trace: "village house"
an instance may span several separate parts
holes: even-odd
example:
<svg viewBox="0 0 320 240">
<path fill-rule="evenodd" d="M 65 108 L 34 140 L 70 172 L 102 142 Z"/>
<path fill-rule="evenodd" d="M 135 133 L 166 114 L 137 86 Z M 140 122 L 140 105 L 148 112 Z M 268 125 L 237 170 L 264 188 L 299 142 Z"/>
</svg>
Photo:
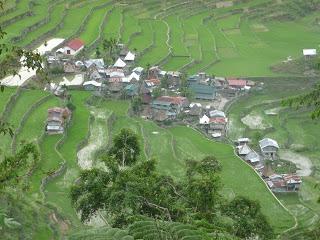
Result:
<svg viewBox="0 0 320 240">
<path fill-rule="evenodd" d="M 158 79 L 149 79 L 144 81 L 145 83 L 145 87 L 151 91 L 151 93 L 153 89 L 160 86 L 161 85 L 161 81 Z"/>
<path fill-rule="evenodd" d="M 78 54 L 84 47 L 84 42 L 80 39 L 76 38 L 78 39 L 74 39 L 68 42 L 66 46 L 63 49 L 63 53 L 66 55 L 74 56 Z"/>
<path fill-rule="evenodd" d="M 256 152 L 253 150 L 252 149 L 249 153 L 244 156 L 244 160 L 251 164 L 251 165 L 256 166 L 259 164 L 260 164 L 260 155 Z M 258 169 L 256 170 L 262 170 L 260 169 L 262 168 Z M 263 168 L 263 165 L 260 166 Z"/>
<path fill-rule="evenodd" d="M 190 109 L 189 114 L 189 115 L 194 116 L 199 116 L 202 112 L 202 105 L 199 103 L 191 103 L 189 106 Z"/>
<path fill-rule="evenodd" d="M 127 85 L 124 89 L 124 92 L 125 96 L 132 97 L 139 95 L 139 85 L 137 84 L 131 84 Z"/>
<path fill-rule="evenodd" d="M 251 148 L 246 144 L 242 145 L 241 145 L 237 147 L 238 153 L 239 156 L 244 157 L 250 153 L 251 152 L 252 152 Z"/>
<path fill-rule="evenodd" d="M 132 72 L 129 76 L 125 77 L 122 78 L 122 82 L 125 83 L 134 83 L 139 82 L 140 78 L 140 76 L 134 72 Z"/>
<path fill-rule="evenodd" d="M 243 146 L 241 145 L 249 144 L 250 143 L 250 139 L 248 138 L 238 138 L 235 142 L 237 146 Z"/>
<path fill-rule="evenodd" d="M 151 105 L 154 115 L 155 117 L 156 115 L 158 119 L 163 118 L 164 118 L 163 113 L 165 113 L 166 117 L 166 119 L 175 119 L 178 114 L 182 111 L 184 107 L 187 107 L 189 103 L 188 102 L 187 98 L 183 97 L 182 97 L 181 97 L 161 96 L 163 97 L 159 97 L 153 101 Z"/>
<path fill-rule="evenodd" d="M 70 81 L 65 77 L 63 77 L 63 81 L 59 83 L 60 86 L 64 86 L 69 88 L 67 89 L 77 89 L 81 88 L 82 85 L 84 81 L 84 77 L 83 74 L 76 74 L 72 80 Z"/>
<path fill-rule="evenodd" d="M 261 150 L 262 155 L 267 159 L 272 159 L 270 160 L 276 159 L 278 150 L 279 150 L 279 146 L 277 142 L 274 140 L 269 138 L 265 138 L 259 141 L 259 145 Z"/>
<path fill-rule="evenodd" d="M 133 53 L 129 51 L 125 57 L 124 56 L 124 61 L 128 64 L 132 64 L 134 62 L 135 58 L 135 54 L 133 54 Z"/>
<path fill-rule="evenodd" d="M 271 174 L 266 180 L 266 182 L 271 190 L 274 192 L 278 193 L 285 192 L 295 192 L 299 190 L 302 182 L 301 177 L 297 176 L 298 175 L 286 174 L 279 175 L 277 174 Z"/>
<path fill-rule="evenodd" d="M 131 71 L 133 72 L 140 76 L 141 76 L 144 70 L 144 68 L 140 67 L 136 67 Z"/>
<path fill-rule="evenodd" d="M 65 73 L 75 73 L 78 69 L 75 64 L 75 63 L 71 61 L 67 61 L 69 62 L 66 62 L 63 64 L 63 68 Z"/>
<path fill-rule="evenodd" d="M 209 125 L 210 121 L 210 118 L 206 115 L 204 114 L 199 120 L 199 124 L 202 125 Z"/>
<path fill-rule="evenodd" d="M 88 81 L 83 83 L 83 86 L 85 90 L 90 91 L 97 91 L 101 90 L 102 84 L 102 83 L 92 80 L 93 81 Z"/>
<path fill-rule="evenodd" d="M 115 63 L 114 63 L 113 67 L 119 69 L 124 69 L 125 68 L 127 64 L 120 58 L 119 57 Z"/>
<path fill-rule="evenodd" d="M 49 134 L 63 134 L 64 132 L 65 126 L 71 116 L 71 113 L 69 109 L 67 108 L 53 107 L 55 108 L 52 108 L 48 109 L 48 114 L 46 126 L 46 132 Z"/>
<path fill-rule="evenodd" d="M 247 81 L 246 80 L 236 79 L 229 79 L 227 80 L 229 88 L 234 89 L 240 90 L 244 89 L 247 85 Z"/>
<path fill-rule="evenodd" d="M 90 67 L 94 67 L 96 69 L 104 69 L 105 66 L 104 61 L 102 58 L 100 59 L 90 59 L 85 61 L 84 64 L 87 69 L 92 68 Z"/>
<path fill-rule="evenodd" d="M 208 100 L 212 101 L 213 100 L 216 98 L 216 94 L 215 87 L 210 85 L 200 84 L 202 83 L 193 83 L 189 85 L 189 88 L 194 95 L 193 97 L 196 99 L 204 100 Z"/>
<path fill-rule="evenodd" d="M 161 70 L 160 69 L 158 66 L 154 66 L 148 69 L 148 74 L 147 78 L 150 79 L 159 79 L 160 75 L 159 75 Z"/>
<path fill-rule="evenodd" d="M 307 59 L 312 58 L 317 56 L 317 49 L 303 49 L 303 54 L 306 60 Z"/>
<path fill-rule="evenodd" d="M 208 132 L 210 134 L 215 138 L 217 138 L 223 136 L 225 133 L 225 131 L 227 123 L 227 119 L 225 113 L 219 110 L 211 110 L 213 111 L 209 111 L 209 115 L 210 119 L 209 126 L 210 126 Z"/>
<path fill-rule="evenodd" d="M 166 76 L 167 76 L 169 84 L 172 87 L 178 87 L 180 85 L 182 73 L 177 71 L 170 71 L 166 72 L 164 71 L 160 71 L 160 73 L 159 73 L 162 78 Z"/>
<path fill-rule="evenodd" d="M 103 74 L 101 74 L 96 70 L 94 71 L 92 71 L 89 76 L 89 80 L 91 81 L 102 82 L 105 78 L 101 75 Z"/>
</svg>

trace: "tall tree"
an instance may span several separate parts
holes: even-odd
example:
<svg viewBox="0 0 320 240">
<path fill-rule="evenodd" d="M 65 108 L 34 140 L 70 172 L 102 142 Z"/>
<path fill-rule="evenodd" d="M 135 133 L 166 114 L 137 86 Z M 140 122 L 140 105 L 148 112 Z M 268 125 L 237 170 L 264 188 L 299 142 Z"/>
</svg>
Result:
<svg viewBox="0 0 320 240">
<path fill-rule="evenodd" d="M 116 135 L 113 140 L 113 145 L 109 151 L 110 155 L 114 156 L 119 162 L 123 167 L 127 165 L 131 165 L 136 162 L 138 157 L 140 153 L 140 148 L 139 144 L 138 137 L 131 129 L 122 129 L 119 134 Z"/>
<path fill-rule="evenodd" d="M 15 155 L 11 156 L 3 156 L 3 159 L 0 159 L 0 190 L 5 188 L 13 184 L 17 187 L 17 184 L 22 182 L 25 185 L 22 187 L 26 187 L 28 177 L 30 171 L 32 171 L 39 159 L 39 153 L 37 147 L 33 144 L 29 143 L 23 145 L 19 151 Z"/>
<path fill-rule="evenodd" d="M 272 228 L 261 211 L 261 207 L 259 203 L 255 201 L 250 200 L 244 197 L 237 197 L 227 205 L 225 209 L 225 213 L 231 217 L 234 221 L 234 231 L 235 235 L 241 238 L 246 239 L 274 239 L 274 233 Z"/>
</svg>

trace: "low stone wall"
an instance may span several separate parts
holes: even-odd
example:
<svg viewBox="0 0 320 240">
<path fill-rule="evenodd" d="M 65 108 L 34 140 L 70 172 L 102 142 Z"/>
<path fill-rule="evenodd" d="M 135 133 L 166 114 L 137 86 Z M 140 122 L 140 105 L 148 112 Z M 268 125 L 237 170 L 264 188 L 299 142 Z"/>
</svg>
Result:
<svg viewBox="0 0 320 240">
<path fill-rule="evenodd" d="M 23 116 L 19 124 L 19 125 L 15 131 L 13 137 L 11 145 L 12 153 L 14 154 L 16 153 L 17 141 L 17 137 L 20 133 L 24 126 L 26 122 L 30 116 L 34 111 L 36 109 L 41 105 L 47 101 L 51 98 L 53 98 L 53 96 L 51 95 L 49 95 L 42 98 L 37 102 L 33 104 Z"/>
<path fill-rule="evenodd" d="M 1 116 L 3 119 L 7 119 L 7 118 L 15 104 L 18 98 L 21 94 L 22 90 L 23 89 L 19 87 L 15 93 L 10 97 L 6 104 Z"/>
</svg>

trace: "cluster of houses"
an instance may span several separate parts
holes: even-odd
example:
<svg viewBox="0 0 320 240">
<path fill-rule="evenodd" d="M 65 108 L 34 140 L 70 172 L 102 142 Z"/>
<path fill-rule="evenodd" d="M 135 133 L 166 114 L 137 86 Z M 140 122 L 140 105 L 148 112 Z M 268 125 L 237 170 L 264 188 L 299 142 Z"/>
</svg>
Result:
<svg viewBox="0 0 320 240">
<path fill-rule="evenodd" d="M 298 191 L 302 182 L 301 177 L 294 174 L 276 174 L 265 164 L 265 160 L 273 160 L 277 159 L 277 153 L 279 149 L 278 143 L 274 140 L 269 138 L 265 138 L 259 141 L 259 153 L 251 148 L 249 145 L 251 140 L 247 138 L 240 138 L 235 142 L 238 155 L 245 161 L 253 167 L 263 178 L 269 187 L 273 192 L 291 192 Z"/>
<path fill-rule="evenodd" d="M 181 116 L 185 119 L 190 119 L 206 133 L 215 139 L 225 136 L 228 119 L 224 112 L 214 107 L 211 103 L 220 98 L 230 99 L 243 93 L 255 86 L 254 82 L 242 79 L 209 76 L 205 73 L 199 73 L 182 80 L 183 74 L 175 71 L 163 71 L 157 66 L 153 66 L 148 69 L 134 66 L 135 54 L 122 46 L 119 57 L 112 65 L 106 66 L 103 59 L 80 59 L 76 57 L 84 48 L 84 42 L 80 39 L 73 39 L 64 46 L 56 50 L 55 54 L 47 56 L 48 66 L 52 68 L 59 66 L 63 68 L 63 72 L 67 74 L 73 74 L 74 78 L 69 81 L 65 76 L 59 84 L 52 83 L 45 88 L 57 95 L 63 94 L 65 88 L 80 88 L 90 91 L 102 92 L 106 94 L 131 98 L 139 96 L 143 105 L 141 113 L 142 117 L 161 122 L 166 121 L 174 121 Z M 250 140 L 246 138 L 241 138 L 236 141 L 237 153 L 242 159 L 254 167 L 257 172 L 263 177 L 272 191 L 281 192 L 298 191 L 301 183 L 301 177 L 290 174 L 279 175 L 268 171 L 265 165 L 265 159 L 276 160 L 279 146 L 275 140 L 268 138 L 259 141 L 260 152 L 256 151 L 250 147 Z M 62 134 L 71 116 L 69 108 L 60 108 L 56 107 L 48 110 L 46 129 L 47 134 Z M 189 102 L 188 98 L 180 96 L 180 88 L 183 80 L 187 82 L 186 86 L 196 102 Z M 166 91 L 164 96 L 155 97 L 154 92 L 157 88 Z M 307 49 L 303 51 L 305 56 L 313 56 L 317 54 L 314 50 Z M 166 79 L 166 89 L 161 89 L 161 82 Z"/>
<path fill-rule="evenodd" d="M 190 76 L 186 79 L 188 91 L 192 94 L 192 98 L 200 102 L 189 103 L 188 99 L 180 96 L 180 87 L 182 83 L 182 73 L 177 71 L 163 71 L 159 66 L 153 66 L 148 69 L 133 66 L 136 58 L 135 54 L 127 49 L 123 45 L 118 58 L 111 66 L 106 66 L 103 59 L 94 59 L 80 60 L 76 57 L 80 51 L 84 48 L 84 42 L 80 39 L 73 39 L 64 46 L 58 49 L 53 56 L 49 55 L 47 58 L 49 67 L 54 67 L 62 63 L 64 73 L 69 74 L 73 74 L 74 78 L 70 80 L 65 77 L 60 83 L 47 86 L 46 89 L 58 95 L 63 93 L 65 87 L 72 88 L 81 88 L 90 91 L 97 91 L 106 95 L 130 98 L 137 96 L 141 97 L 143 105 L 141 115 L 146 118 L 150 118 L 160 122 L 168 120 L 175 120 L 181 113 L 195 117 L 196 121 L 207 133 L 214 137 L 220 137 L 224 135 L 227 122 L 227 119 L 224 113 L 211 107 L 210 103 L 224 97 L 229 99 L 238 95 L 248 90 L 254 86 L 254 82 L 248 80 L 210 76 L 205 73 L 200 73 Z M 156 98 L 153 93 L 156 88 L 161 88 L 161 81 L 165 78 L 166 82 L 166 89 L 161 89 L 171 96 L 161 96 Z"/>
<path fill-rule="evenodd" d="M 84 42 L 80 39 L 73 39 L 64 46 L 60 48 L 52 55 L 51 54 L 47 56 L 48 67 L 52 69 L 59 67 L 62 68 L 65 74 L 72 74 L 76 77 L 72 80 L 65 79 L 58 84 L 47 87 L 52 91 L 59 92 L 59 89 L 63 87 L 83 89 L 90 91 L 102 91 L 118 93 L 122 91 L 126 87 L 131 84 L 139 81 L 143 70 L 141 67 L 131 69 L 134 63 L 136 57 L 134 53 L 125 48 L 121 49 L 118 59 L 111 66 L 106 66 L 103 58 L 95 59 L 85 59 L 87 60 L 80 59 L 76 56 L 84 49 Z"/>
</svg>

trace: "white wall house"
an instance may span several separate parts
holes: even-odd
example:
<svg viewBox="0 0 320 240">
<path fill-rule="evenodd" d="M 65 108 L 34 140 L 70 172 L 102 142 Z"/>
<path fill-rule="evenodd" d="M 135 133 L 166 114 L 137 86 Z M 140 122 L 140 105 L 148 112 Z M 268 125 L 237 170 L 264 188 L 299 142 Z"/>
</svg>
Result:
<svg viewBox="0 0 320 240">
<path fill-rule="evenodd" d="M 69 42 L 68 43 L 64 48 L 64 54 L 67 55 L 75 56 L 76 55 L 84 48 L 84 42 L 80 39 L 74 39 Z"/>
</svg>

